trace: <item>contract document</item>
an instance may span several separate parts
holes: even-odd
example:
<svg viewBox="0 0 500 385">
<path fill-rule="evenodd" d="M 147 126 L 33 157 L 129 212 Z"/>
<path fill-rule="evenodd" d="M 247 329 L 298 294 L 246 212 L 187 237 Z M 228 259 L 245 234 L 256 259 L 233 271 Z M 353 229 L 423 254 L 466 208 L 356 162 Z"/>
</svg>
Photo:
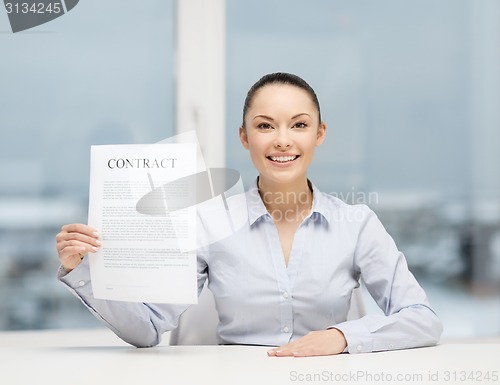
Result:
<svg viewBox="0 0 500 385">
<path fill-rule="evenodd" d="M 95 298 L 124 301 L 162 303 L 197 303 L 196 233 L 196 207 L 177 207 L 169 197 L 175 196 L 181 200 L 195 193 L 192 185 L 174 182 L 197 172 L 196 145 L 190 143 L 174 144 L 170 143 L 145 145 L 104 145 L 91 147 L 91 162 L 88 223 L 100 232 L 102 245 L 98 252 L 89 254 L 92 287 Z M 142 199 L 142 206 L 147 205 L 147 210 L 138 211 L 137 206 Z"/>
</svg>

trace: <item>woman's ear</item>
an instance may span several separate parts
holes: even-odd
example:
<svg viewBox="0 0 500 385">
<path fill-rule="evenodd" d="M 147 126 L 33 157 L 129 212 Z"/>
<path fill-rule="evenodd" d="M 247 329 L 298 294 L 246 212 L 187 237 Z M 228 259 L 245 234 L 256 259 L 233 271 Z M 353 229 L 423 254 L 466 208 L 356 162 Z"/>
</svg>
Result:
<svg viewBox="0 0 500 385">
<path fill-rule="evenodd" d="M 248 138 L 246 130 L 243 126 L 240 126 L 239 129 L 239 134 L 240 140 L 242 144 L 247 150 L 249 149 Z"/>
<path fill-rule="evenodd" d="M 326 136 L 326 124 L 323 122 L 321 122 L 318 128 L 317 136 L 316 145 L 317 146 L 321 145 L 324 141 Z"/>
</svg>

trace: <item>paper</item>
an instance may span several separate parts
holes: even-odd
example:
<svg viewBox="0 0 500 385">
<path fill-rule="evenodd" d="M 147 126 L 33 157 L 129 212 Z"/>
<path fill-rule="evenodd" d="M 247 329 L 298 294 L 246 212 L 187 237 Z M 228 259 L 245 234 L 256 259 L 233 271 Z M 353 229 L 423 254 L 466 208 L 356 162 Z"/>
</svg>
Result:
<svg viewBox="0 0 500 385">
<path fill-rule="evenodd" d="M 176 208 L 167 202 L 162 192 L 177 195 L 180 199 L 194 193 L 195 188 L 179 183 L 167 183 L 197 173 L 197 145 L 190 143 L 176 144 L 91 146 L 91 169 L 88 224 L 100 231 L 102 246 L 98 252 L 90 255 L 90 267 L 92 286 L 95 298 L 125 301 L 163 303 L 197 303 L 196 256 L 196 207 Z M 147 214 L 137 212 L 137 204 L 142 198 L 153 190 L 161 192 L 148 201 L 151 205 Z M 157 186 L 165 186 L 163 190 Z"/>
</svg>

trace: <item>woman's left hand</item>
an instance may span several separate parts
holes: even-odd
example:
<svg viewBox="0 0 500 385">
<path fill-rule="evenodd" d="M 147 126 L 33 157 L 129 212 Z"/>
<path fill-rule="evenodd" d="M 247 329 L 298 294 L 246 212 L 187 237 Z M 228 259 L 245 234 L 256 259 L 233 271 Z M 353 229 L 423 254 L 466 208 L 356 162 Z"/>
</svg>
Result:
<svg viewBox="0 0 500 385">
<path fill-rule="evenodd" d="M 347 345 L 346 339 L 341 331 L 332 327 L 331 329 L 318 331 L 313 331 L 295 341 L 268 351 L 268 356 L 273 356 L 286 357 L 290 356 L 297 357 L 318 356 L 331 355 L 342 353 Z"/>
</svg>

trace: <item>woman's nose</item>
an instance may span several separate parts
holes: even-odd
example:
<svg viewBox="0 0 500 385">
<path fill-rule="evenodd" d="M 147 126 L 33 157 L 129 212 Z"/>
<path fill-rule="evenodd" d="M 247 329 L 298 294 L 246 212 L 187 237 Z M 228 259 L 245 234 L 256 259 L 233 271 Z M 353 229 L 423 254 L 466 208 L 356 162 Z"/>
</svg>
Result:
<svg viewBox="0 0 500 385">
<path fill-rule="evenodd" d="M 276 130 L 277 132 L 275 141 L 275 145 L 277 148 L 281 148 L 281 149 L 290 147 L 292 144 L 292 140 L 290 136 L 287 128 L 281 128 Z"/>
</svg>

